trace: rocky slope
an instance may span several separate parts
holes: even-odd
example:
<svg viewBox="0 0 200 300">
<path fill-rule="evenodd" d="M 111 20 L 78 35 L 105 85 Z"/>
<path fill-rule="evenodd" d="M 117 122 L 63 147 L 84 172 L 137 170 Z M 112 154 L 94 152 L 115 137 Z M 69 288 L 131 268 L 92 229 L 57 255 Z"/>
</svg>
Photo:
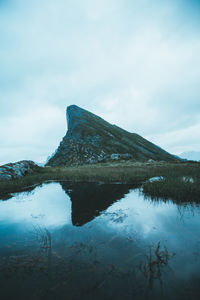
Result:
<svg viewBox="0 0 200 300">
<path fill-rule="evenodd" d="M 52 166 L 68 165 L 88 163 L 94 163 L 107 161 L 135 159 L 136 160 L 147 160 L 151 159 L 154 160 L 175 161 L 179 159 L 135 133 L 128 132 L 114 125 L 112 125 L 96 115 L 75 105 L 67 106 L 67 118 L 68 130 L 55 153 L 46 164 Z"/>
</svg>

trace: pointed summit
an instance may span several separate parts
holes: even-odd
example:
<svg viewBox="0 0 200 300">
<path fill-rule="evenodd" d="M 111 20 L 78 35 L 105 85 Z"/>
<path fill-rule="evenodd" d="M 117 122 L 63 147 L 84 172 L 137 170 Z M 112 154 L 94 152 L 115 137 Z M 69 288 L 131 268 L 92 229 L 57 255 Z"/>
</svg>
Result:
<svg viewBox="0 0 200 300">
<path fill-rule="evenodd" d="M 73 130 L 73 129 L 76 125 L 79 122 L 77 121 L 81 122 L 81 117 L 84 111 L 83 109 L 75 105 L 71 105 L 67 107 L 66 112 L 66 116 L 67 120 L 68 130 Z"/>
<path fill-rule="evenodd" d="M 66 113 L 68 129 L 66 134 L 55 153 L 48 162 L 47 165 L 53 166 L 66 165 L 89 163 L 93 163 L 123 159 L 133 159 L 142 161 L 151 159 L 155 160 L 174 161 L 178 160 L 178 158 L 170 154 L 159 147 L 136 134 L 128 132 L 116 126 L 111 124 L 94 114 L 75 105 L 71 105 L 67 107 Z"/>
</svg>

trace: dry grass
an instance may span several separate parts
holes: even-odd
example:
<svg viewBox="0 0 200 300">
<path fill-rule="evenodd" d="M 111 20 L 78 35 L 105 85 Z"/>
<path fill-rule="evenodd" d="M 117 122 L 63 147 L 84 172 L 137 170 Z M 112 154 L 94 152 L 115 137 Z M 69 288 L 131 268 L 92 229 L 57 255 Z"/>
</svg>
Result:
<svg viewBox="0 0 200 300">
<path fill-rule="evenodd" d="M 39 185 L 47 181 L 59 181 L 82 182 L 96 182 L 100 181 L 108 183 L 114 182 L 131 183 L 144 183 L 148 179 L 155 176 L 160 176 L 177 178 L 181 176 L 191 176 L 196 178 L 200 178 L 200 163 L 190 162 L 169 163 L 161 162 L 146 163 L 138 162 L 128 162 L 112 163 L 66 167 L 47 167 L 41 168 L 35 173 L 27 175 L 20 179 L 16 179 L 11 181 L 0 181 L 0 194 L 16 192 L 24 190 L 33 189 L 35 185 Z"/>
</svg>

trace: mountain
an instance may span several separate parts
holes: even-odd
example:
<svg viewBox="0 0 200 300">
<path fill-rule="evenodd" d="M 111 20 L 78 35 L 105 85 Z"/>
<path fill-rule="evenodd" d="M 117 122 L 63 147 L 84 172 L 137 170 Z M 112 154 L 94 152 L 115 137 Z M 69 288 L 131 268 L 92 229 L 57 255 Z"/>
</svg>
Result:
<svg viewBox="0 0 200 300">
<path fill-rule="evenodd" d="M 200 152 L 194 151 L 187 151 L 189 152 L 184 152 L 179 155 L 179 157 L 181 157 L 183 159 L 198 161 L 200 161 Z"/>
<path fill-rule="evenodd" d="M 133 159 L 142 161 L 146 161 L 150 159 L 155 160 L 172 161 L 176 161 L 179 159 L 173 155 L 172 155 L 135 133 L 131 133 L 107 122 L 98 116 L 75 105 L 67 106 L 66 114 L 67 118 L 68 130 L 55 153 L 48 161 L 46 165 L 49 166 L 56 166 L 89 163 L 94 163 L 108 161 Z"/>
</svg>

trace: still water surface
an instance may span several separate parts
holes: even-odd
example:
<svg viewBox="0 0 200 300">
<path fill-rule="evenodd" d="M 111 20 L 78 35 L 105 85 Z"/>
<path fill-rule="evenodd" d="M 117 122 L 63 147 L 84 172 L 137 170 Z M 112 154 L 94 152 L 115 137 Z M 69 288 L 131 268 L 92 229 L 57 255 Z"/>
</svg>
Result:
<svg viewBox="0 0 200 300">
<path fill-rule="evenodd" d="M 0 279 L 1 299 L 67 299 L 184 299 L 200 299 L 200 206 L 196 203 L 186 203 L 178 205 L 172 201 L 153 201 L 144 197 L 141 191 L 130 185 L 112 184 L 87 184 L 51 183 L 37 187 L 30 192 L 14 194 L 12 198 L 0 202 Z"/>
</svg>

